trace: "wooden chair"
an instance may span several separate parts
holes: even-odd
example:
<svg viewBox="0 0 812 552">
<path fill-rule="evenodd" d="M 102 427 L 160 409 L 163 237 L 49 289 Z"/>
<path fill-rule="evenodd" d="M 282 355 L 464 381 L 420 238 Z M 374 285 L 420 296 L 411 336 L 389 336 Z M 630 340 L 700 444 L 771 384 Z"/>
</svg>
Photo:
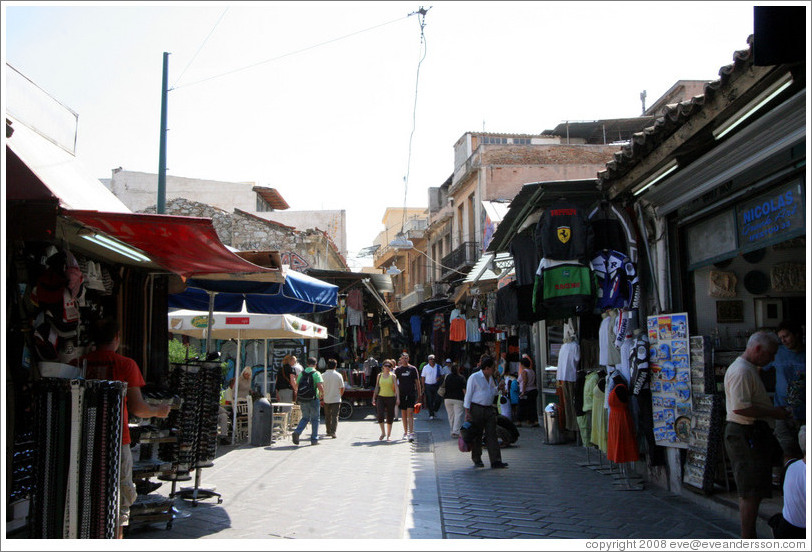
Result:
<svg viewBox="0 0 812 552">
<path fill-rule="evenodd" d="M 236 406 L 237 411 L 235 432 L 235 441 L 246 441 L 249 439 L 251 431 L 252 405 L 251 398 L 247 399 L 238 399 Z"/>
</svg>

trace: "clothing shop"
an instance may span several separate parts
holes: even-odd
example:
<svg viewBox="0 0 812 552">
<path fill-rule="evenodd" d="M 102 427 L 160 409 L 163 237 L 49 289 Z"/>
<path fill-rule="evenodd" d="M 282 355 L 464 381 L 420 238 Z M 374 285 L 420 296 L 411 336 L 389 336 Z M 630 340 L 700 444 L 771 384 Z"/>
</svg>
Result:
<svg viewBox="0 0 812 552">
<path fill-rule="evenodd" d="M 380 362 L 385 351 L 389 349 L 393 336 L 399 335 L 400 328 L 398 320 L 390 310 L 383 298 L 385 293 L 392 293 L 394 289 L 389 274 L 360 273 L 318 269 L 308 269 L 308 274 L 325 282 L 338 286 L 338 296 L 336 308 L 328 312 L 316 315 L 315 320 L 327 328 L 328 338 L 320 342 L 318 348 L 319 370 L 326 369 L 326 360 L 332 358 L 338 362 L 337 371 L 343 375 L 349 391 L 344 393 L 349 397 L 373 386 L 375 376 L 380 369 Z"/>
<path fill-rule="evenodd" d="M 671 488 L 685 487 L 707 493 L 735 487 L 722 442 L 725 420 L 724 374 L 728 366 L 744 351 L 749 336 L 758 329 L 774 330 L 786 319 L 806 327 L 806 184 L 805 71 L 803 65 L 755 65 L 751 36 L 749 49 L 735 52 L 733 63 L 720 69 L 720 79 L 705 85 L 704 95 L 669 108 L 665 118 L 646 133 L 635 146 L 599 176 L 601 187 L 614 200 L 631 200 L 638 226 L 644 234 L 650 292 L 645 307 L 648 313 L 685 313 L 676 321 L 688 336 L 691 402 L 676 398 L 677 409 L 672 415 L 667 404 L 654 404 L 656 438 L 666 437 L 669 469 L 667 485 Z M 675 346 L 682 347 L 674 322 L 678 315 L 647 317 L 647 334 L 651 344 L 651 369 L 662 374 L 674 368 L 679 379 L 679 362 L 674 362 Z M 770 396 L 775 389 L 775 371 L 760 372 Z"/>
<path fill-rule="evenodd" d="M 204 273 L 262 272 L 262 278 L 279 278 L 278 271 L 261 269 L 241 259 L 220 244 L 210 220 L 132 213 L 99 181 L 87 175 L 74 158 L 72 144 L 59 141 L 59 124 L 64 121 L 43 120 L 33 113 L 33 123 L 24 116 L 6 115 L 7 282 L 6 372 L 7 536 L 35 538 L 115 538 L 119 529 L 119 464 L 124 446 L 133 451 L 133 480 L 139 497 L 130 509 L 130 524 L 161 519 L 172 525 L 172 499 L 141 501 L 156 487 L 149 480 L 163 475 L 175 478 L 211 463 L 215 442 L 200 430 L 207 406 L 213 406 L 215 425 L 219 385 L 212 403 L 197 399 L 194 411 L 180 407 L 179 396 L 168 389 L 182 390 L 176 368 L 169 365 L 166 313 L 168 293 L 182 289 L 182 278 Z M 129 427 L 123 424 L 127 411 L 122 400 L 127 384 L 105 379 L 86 379 L 81 358 L 89 351 L 91 325 L 102 318 L 114 318 L 121 328 L 119 353 L 134 360 L 145 383 L 141 392 L 147 404 L 171 406 L 170 416 L 161 429 L 131 415 Z M 30 102 L 56 103 L 20 75 L 8 71 Z M 182 447 L 186 427 L 195 434 L 196 448 Z M 75 113 L 67 118 L 76 127 Z M 171 434 L 168 428 L 182 428 Z"/>
<path fill-rule="evenodd" d="M 646 377 L 646 357 L 637 362 L 630 354 L 640 333 L 636 332 L 641 291 L 639 283 L 637 233 L 625 209 L 608 201 L 598 190 L 596 180 L 534 183 L 524 185 L 496 232 L 490 249 L 493 254 L 509 253 L 513 261 L 513 281 L 499 289 L 497 296 L 497 312 L 511 313 L 528 328 L 540 390 L 539 403 L 547 444 L 573 442 L 598 452 L 598 458 L 619 465 L 632 464 L 642 457 L 638 451 L 650 451 L 651 432 L 644 414 L 651 403 Z"/>
<path fill-rule="evenodd" d="M 752 47 L 734 54 L 734 63 L 720 69 L 720 79 L 706 84 L 704 95 L 667 107 L 652 127 L 637 135 L 594 180 L 526 184 L 514 199 L 488 251 L 512 254 L 518 282 L 525 272 L 517 311 L 530 310 L 542 319 L 533 324 L 533 338 L 538 344 L 538 361 L 547 443 L 575 442 L 586 447 L 586 466 L 602 472 L 625 474 L 619 490 L 641 489 L 644 480 L 677 492 L 684 488 L 706 494 L 730 489 L 733 484 L 721 441 L 725 415 L 723 380 L 726 367 L 744 350 L 748 336 L 757 329 L 774 329 L 783 319 L 805 320 L 806 229 L 805 86 L 803 66 L 754 66 Z"/>
</svg>

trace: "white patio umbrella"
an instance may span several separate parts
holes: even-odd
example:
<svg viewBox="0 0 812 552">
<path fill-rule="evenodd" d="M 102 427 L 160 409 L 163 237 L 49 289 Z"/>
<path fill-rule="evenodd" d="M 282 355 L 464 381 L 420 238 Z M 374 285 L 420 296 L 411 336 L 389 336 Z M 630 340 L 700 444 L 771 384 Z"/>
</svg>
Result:
<svg viewBox="0 0 812 552">
<path fill-rule="evenodd" d="M 235 404 L 238 393 L 241 370 L 241 339 L 263 339 L 265 344 L 264 365 L 264 389 L 267 389 L 268 339 L 323 339 L 328 337 L 327 328 L 290 314 L 259 314 L 244 312 L 232 313 L 212 312 L 212 329 L 210 337 L 208 331 L 209 312 L 200 311 L 179 310 L 168 313 L 168 332 L 199 338 L 226 339 L 237 339 L 237 355 L 235 371 L 235 385 L 234 390 Z M 236 426 L 236 408 L 233 408 L 233 427 Z M 232 432 L 232 445 L 235 440 L 234 432 Z"/>
</svg>

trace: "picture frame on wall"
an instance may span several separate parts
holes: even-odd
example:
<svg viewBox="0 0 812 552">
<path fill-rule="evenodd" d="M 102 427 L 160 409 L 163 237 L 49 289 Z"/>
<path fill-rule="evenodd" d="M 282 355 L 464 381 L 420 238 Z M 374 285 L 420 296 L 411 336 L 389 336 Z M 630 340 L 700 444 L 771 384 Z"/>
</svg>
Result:
<svg viewBox="0 0 812 552">
<path fill-rule="evenodd" d="M 758 328 L 776 328 L 783 318 L 783 301 L 779 298 L 754 298 L 754 307 L 756 326 Z"/>
<path fill-rule="evenodd" d="M 740 323 L 744 322 L 744 304 L 743 300 L 726 300 L 722 301 L 716 301 L 716 323 Z"/>
</svg>

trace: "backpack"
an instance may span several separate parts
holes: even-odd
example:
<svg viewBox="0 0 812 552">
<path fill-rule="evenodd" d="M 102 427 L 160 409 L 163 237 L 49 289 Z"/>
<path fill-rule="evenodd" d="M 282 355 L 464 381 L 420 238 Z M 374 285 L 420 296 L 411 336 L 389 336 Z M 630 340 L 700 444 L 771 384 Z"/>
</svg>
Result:
<svg viewBox="0 0 812 552">
<path fill-rule="evenodd" d="M 311 400 L 316 398 L 316 390 L 313 372 L 303 371 L 299 382 L 297 394 L 297 398 L 301 400 Z"/>
</svg>

